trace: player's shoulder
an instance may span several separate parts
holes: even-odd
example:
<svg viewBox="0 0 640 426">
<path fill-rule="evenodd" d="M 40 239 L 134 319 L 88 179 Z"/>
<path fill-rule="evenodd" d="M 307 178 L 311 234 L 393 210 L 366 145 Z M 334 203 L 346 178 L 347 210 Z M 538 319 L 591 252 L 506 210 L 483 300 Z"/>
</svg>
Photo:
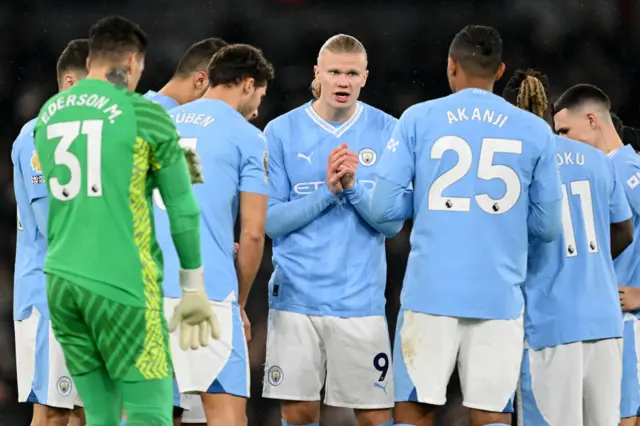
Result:
<svg viewBox="0 0 640 426">
<path fill-rule="evenodd" d="M 142 94 L 132 92 L 129 98 L 135 117 L 137 118 L 138 124 L 144 127 L 145 123 L 151 125 L 160 123 L 171 124 L 171 117 L 165 108 L 160 104 L 146 98 Z"/>
<path fill-rule="evenodd" d="M 555 141 L 556 147 L 557 152 L 565 151 L 569 151 L 581 153 L 581 154 L 598 159 L 598 161 L 608 161 L 607 156 L 600 150 L 589 145 L 585 143 L 574 140 L 560 135 L 554 134 L 553 137 Z"/>
<path fill-rule="evenodd" d="M 631 145 L 625 145 L 616 150 L 609 154 L 609 157 L 614 164 L 620 165 L 624 165 L 630 167 L 640 168 L 640 155 L 634 149 Z"/>
<path fill-rule="evenodd" d="M 363 102 L 358 102 L 362 107 L 362 111 L 365 116 L 366 121 L 368 126 L 379 127 L 386 128 L 390 126 L 395 126 L 398 120 L 398 119 L 382 110 Z"/>
<path fill-rule="evenodd" d="M 34 145 L 34 129 L 37 122 L 37 118 L 34 118 L 23 125 L 18 135 L 13 143 L 12 148 L 12 158 L 19 154 L 25 147 L 29 149 L 33 149 Z"/>
<path fill-rule="evenodd" d="M 407 108 L 402 114 L 399 120 L 403 122 L 414 121 L 419 119 L 423 119 L 430 115 L 434 109 L 441 108 L 444 103 L 444 98 L 438 98 L 436 99 L 430 100 L 417 103 Z"/>
<path fill-rule="evenodd" d="M 295 125 L 303 120 L 308 120 L 313 101 L 309 101 L 271 120 L 265 127 L 265 134 L 267 132 L 281 136 L 283 132 L 287 132 Z"/>
</svg>

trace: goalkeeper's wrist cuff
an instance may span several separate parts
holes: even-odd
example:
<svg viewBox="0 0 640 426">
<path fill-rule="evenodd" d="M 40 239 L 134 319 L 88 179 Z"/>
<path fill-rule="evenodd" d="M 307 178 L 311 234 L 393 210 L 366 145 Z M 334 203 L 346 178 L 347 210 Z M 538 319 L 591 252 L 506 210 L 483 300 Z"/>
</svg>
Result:
<svg viewBox="0 0 640 426">
<path fill-rule="evenodd" d="M 190 292 L 197 291 L 204 288 L 204 279 L 203 268 L 201 265 L 199 268 L 193 269 L 180 269 L 179 274 L 179 281 L 183 291 Z"/>
</svg>

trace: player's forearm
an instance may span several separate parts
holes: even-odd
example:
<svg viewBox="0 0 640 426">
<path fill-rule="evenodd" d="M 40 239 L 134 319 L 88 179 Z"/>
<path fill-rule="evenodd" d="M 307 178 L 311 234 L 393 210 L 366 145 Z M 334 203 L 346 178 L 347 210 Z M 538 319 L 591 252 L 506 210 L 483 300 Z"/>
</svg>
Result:
<svg viewBox="0 0 640 426">
<path fill-rule="evenodd" d="M 330 192 L 326 185 L 322 185 L 320 188 L 311 194 L 297 200 L 286 202 L 282 202 L 272 198 L 269 199 L 269 203 L 265 228 L 266 234 L 272 239 L 284 236 L 308 224 L 321 214 L 324 210 L 334 203 L 339 197 Z"/>
<path fill-rule="evenodd" d="M 358 213 L 369 225 L 388 238 L 393 238 L 402 228 L 404 223 L 403 220 L 386 221 L 388 220 L 378 221 L 379 217 L 374 217 L 372 213 L 372 191 L 367 190 L 360 182 L 358 182 L 350 189 L 345 191 L 347 197 Z M 406 197 L 401 197 L 401 201 L 406 199 Z"/>
<path fill-rule="evenodd" d="M 394 221 L 403 221 L 412 217 L 413 213 L 413 192 L 396 183 L 377 176 L 375 186 L 370 197 L 370 214 L 373 220 L 379 223 L 384 223 Z"/>
<path fill-rule="evenodd" d="M 200 231 L 200 212 L 191 187 L 191 179 L 185 160 L 183 159 L 172 165 L 156 172 L 156 178 L 169 218 L 171 233 L 182 269 L 196 269 L 202 266 Z"/>
<path fill-rule="evenodd" d="M 262 260 L 264 244 L 264 233 L 241 232 L 239 243 L 239 247 L 236 260 L 236 268 L 239 287 L 239 304 L 245 308 L 250 291 L 260 266 Z"/>
<path fill-rule="evenodd" d="M 47 239 L 47 226 L 48 220 L 49 202 L 47 198 L 40 198 L 35 200 L 31 204 L 32 210 L 34 215 L 37 227 L 41 234 Z"/>
<path fill-rule="evenodd" d="M 562 200 L 542 203 L 534 203 L 530 204 L 528 219 L 528 228 L 529 234 L 546 242 L 550 242 L 556 239 L 562 231 Z"/>
</svg>

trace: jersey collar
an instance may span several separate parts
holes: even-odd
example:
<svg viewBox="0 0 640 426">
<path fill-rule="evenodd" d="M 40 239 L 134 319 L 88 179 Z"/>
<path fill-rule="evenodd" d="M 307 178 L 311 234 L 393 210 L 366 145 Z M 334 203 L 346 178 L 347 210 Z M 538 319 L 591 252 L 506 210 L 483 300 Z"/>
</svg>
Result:
<svg viewBox="0 0 640 426">
<path fill-rule="evenodd" d="M 350 118 L 339 126 L 335 127 L 318 115 L 312 107 L 312 101 L 305 109 L 306 112 L 313 121 L 324 130 L 338 138 L 340 137 L 354 125 L 363 111 L 363 107 L 362 102 L 358 101 L 354 112 Z"/>
</svg>

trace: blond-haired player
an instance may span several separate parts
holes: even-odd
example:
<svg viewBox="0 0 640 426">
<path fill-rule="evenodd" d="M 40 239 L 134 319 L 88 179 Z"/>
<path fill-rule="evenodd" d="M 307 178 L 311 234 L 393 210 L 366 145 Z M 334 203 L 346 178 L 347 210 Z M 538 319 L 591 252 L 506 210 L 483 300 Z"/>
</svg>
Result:
<svg viewBox="0 0 640 426">
<path fill-rule="evenodd" d="M 273 240 L 273 260 L 275 269 L 269 285 L 270 307 L 263 397 L 282 400 L 283 425 L 318 425 L 320 415 L 320 391 L 325 386 L 325 405 L 353 408 L 359 426 L 392 425 L 391 410 L 393 406 L 393 382 L 389 339 L 385 313 L 385 291 L 386 277 L 385 237 L 391 237 L 401 230 L 402 222 L 379 223 L 371 219 L 369 203 L 377 161 L 398 120 L 383 112 L 357 100 L 367 80 L 367 55 L 363 44 L 352 36 L 340 34 L 329 38 L 320 50 L 312 88 L 315 99 L 271 121 L 265 129 L 269 147 L 269 204 L 265 231 Z"/>
</svg>

